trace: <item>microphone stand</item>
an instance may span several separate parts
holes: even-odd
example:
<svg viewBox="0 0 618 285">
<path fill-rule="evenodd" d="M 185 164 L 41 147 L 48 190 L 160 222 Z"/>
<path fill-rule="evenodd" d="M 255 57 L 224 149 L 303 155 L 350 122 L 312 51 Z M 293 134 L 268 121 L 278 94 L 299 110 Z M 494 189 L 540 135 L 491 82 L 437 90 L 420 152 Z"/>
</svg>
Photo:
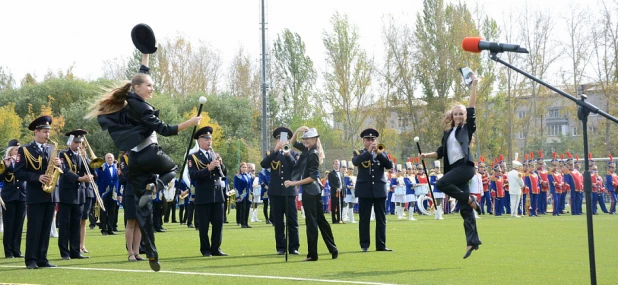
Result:
<svg viewBox="0 0 618 285">
<path fill-rule="evenodd" d="M 583 127 L 583 137 L 584 155 L 586 155 L 589 151 L 587 128 L 587 120 L 590 113 L 591 112 L 598 114 L 618 124 L 618 119 L 603 111 L 597 107 L 585 101 L 587 97 L 586 95 L 582 94 L 580 99 L 560 90 L 514 66 L 498 58 L 497 52 L 492 52 L 490 55 L 490 59 L 496 62 L 500 63 L 513 70 L 542 85 L 572 101 L 578 105 L 578 118 L 582 121 Z M 591 284 L 597 285 L 596 274 L 595 254 L 594 245 L 593 220 L 592 211 L 592 200 L 591 196 L 592 184 L 589 168 L 589 159 L 584 159 L 585 170 L 583 175 L 584 179 L 584 187 L 586 203 L 587 230 L 588 238 L 589 263 Z"/>
</svg>

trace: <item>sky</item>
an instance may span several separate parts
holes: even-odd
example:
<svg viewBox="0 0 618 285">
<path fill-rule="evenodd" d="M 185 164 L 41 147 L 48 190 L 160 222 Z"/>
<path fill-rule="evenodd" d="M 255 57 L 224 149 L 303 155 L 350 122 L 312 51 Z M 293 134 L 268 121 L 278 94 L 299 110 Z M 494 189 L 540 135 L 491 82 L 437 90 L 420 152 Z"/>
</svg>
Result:
<svg viewBox="0 0 618 285">
<path fill-rule="evenodd" d="M 194 42 L 205 41 L 220 53 L 225 73 L 231 61 L 241 44 L 257 63 L 261 53 L 260 14 L 260 0 L 147 1 L 117 0 L 95 1 L 77 1 L 61 0 L 53 1 L 18 1 L 4 1 L 0 5 L 0 65 L 12 73 L 18 84 L 26 73 L 34 73 L 40 81 L 48 70 L 59 71 L 74 65 L 73 71 L 76 77 L 93 80 L 103 75 L 103 61 L 118 58 L 125 58 L 131 55 L 133 48 L 130 36 L 131 28 L 138 23 L 146 23 L 152 27 L 158 40 L 182 35 Z M 416 15 L 422 8 L 422 0 L 383 0 L 379 1 L 351 0 L 318 0 L 308 1 L 286 0 L 266 0 L 268 36 L 271 43 L 285 27 L 299 34 L 305 42 L 307 54 L 312 58 L 319 73 L 325 71 L 324 55 L 325 51 L 322 41 L 323 32 L 330 29 L 330 19 L 335 12 L 347 14 L 350 22 L 358 27 L 361 46 L 380 63 L 383 56 L 382 24 L 384 15 L 391 14 L 403 22 L 414 25 Z M 525 5 L 558 13 L 569 6 L 563 1 L 535 1 L 461 0 L 471 7 L 478 5 L 491 17 L 502 23 L 506 12 L 520 9 Z M 571 0 L 565 2 L 590 3 L 582 0 Z"/>
</svg>

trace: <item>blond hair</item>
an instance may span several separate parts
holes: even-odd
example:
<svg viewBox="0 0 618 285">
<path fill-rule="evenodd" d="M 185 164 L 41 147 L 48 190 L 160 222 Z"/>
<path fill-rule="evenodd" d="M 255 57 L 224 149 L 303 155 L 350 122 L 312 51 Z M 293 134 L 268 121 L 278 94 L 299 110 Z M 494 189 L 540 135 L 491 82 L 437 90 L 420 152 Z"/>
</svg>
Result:
<svg viewBox="0 0 618 285">
<path fill-rule="evenodd" d="M 90 112 L 83 118 L 87 119 L 96 117 L 100 115 L 112 114 L 121 110 L 127 105 L 126 99 L 128 94 L 134 86 L 139 85 L 145 82 L 151 76 L 143 73 L 138 73 L 132 78 L 131 82 L 126 81 L 119 87 L 113 89 L 104 94 L 101 99 L 97 100 L 94 104 L 90 106 Z"/>
<path fill-rule="evenodd" d="M 247 166 L 247 163 L 245 162 L 241 162 L 239 166 L 239 169 L 237 174 L 241 174 L 241 172 L 242 174 L 241 169 L 243 165 Z"/>
<path fill-rule="evenodd" d="M 454 122 L 453 115 L 453 111 L 457 108 L 462 108 L 467 113 L 466 108 L 463 104 L 459 103 L 455 103 L 450 109 L 450 110 L 445 113 L 442 121 L 445 129 L 443 130 L 447 131 L 455 127 Z"/>
</svg>

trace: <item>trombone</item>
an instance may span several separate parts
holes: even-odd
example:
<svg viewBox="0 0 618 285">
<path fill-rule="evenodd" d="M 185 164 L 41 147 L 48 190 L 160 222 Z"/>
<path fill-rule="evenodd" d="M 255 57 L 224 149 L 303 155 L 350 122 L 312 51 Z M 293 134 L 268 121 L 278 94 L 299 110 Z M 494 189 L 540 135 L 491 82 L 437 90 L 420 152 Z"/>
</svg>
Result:
<svg viewBox="0 0 618 285">
<path fill-rule="evenodd" d="M 97 158 L 84 135 L 85 148 L 88 149 L 89 153 L 91 158 L 90 167 L 94 169 L 100 168 L 105 162 L 103 158 Z"/>
<path fill-rule="evenodd" d="M 86 173 L 88 175 L 91 177 L 95 177 L 91 174 L 90 168 L 88 166 L 92 167 L 94 162 L 96 166 L 96 164 L 95 161 L 97 159 L 84 136 L 84 140 L 86 143 L 86 148 L 88 148 L 90 153 L 93 158 L 89 165 L 88 163 L 82 152 L 83 149 L 80 147 L 78 147 L 78 153 L 85 167 Z M 96 198 L 96 201 L 99 206 L 101 210 L 106 211 L 101 197 L 99 191 L 97 184 L 94 182 L 90 182 L 93 188 L 94 193 Z M 96 168 L 102 167 L 102 163 L 97 167 Z M 102 161 L 100 158 L 98 159 Z"/>
</svg>

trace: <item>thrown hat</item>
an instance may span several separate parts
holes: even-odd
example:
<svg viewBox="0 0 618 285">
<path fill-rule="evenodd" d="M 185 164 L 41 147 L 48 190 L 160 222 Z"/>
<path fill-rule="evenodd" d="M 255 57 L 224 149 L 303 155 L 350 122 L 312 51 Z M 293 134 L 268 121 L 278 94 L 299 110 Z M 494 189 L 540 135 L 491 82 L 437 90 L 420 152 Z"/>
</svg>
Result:
<svg viewBox="0 0 618 285">
<path fill-rule="evenodd" d="M 152 54 L 157 51 L 155 35 L 151 27 L 146 24 L 140 23 L 133 27 L 131 31 L 131 37 L 134 44 L 137 49 L 144 54 Z"/>
<path fill-rule="evenodd" d="M 89 133 L 85 130 L 79 129 L 78 129 L 65 133 L 65 136 L 69 136 L 73 135 L 73 142 L 83 142 L 84 138 L 85 135 Z"/>
<path fill-rule="evenodd" d="M 292 138 L 293 134 L 293 133 L 289 128 L 281 126 L 283 127 L 281 127 L 276 128 L 273 132 L 273 138 L 278 139 L 283 132 L 287 133 L 287 136 L 288 140 Z"/>
<path fill-rule="evenodd" d="M 347 162 L 345 160 L 341 160 L 340 163 L 340 168 L 347 168 Z"/>
<path fill-rule="evenodd" d="M 17 139 L 13 139 L 8 142 L 8 147 L 19 146 L 20 146 L 20 144 L 18 140 Z"/>
<path fill-rule="evenodd" d="M 36 129 L 51 129 L 52 119 L 52 117 L 48 116 L 41 116 L 31 122 L 28 127 L 29 130 L 33 131 Z"/>
<path fill-rule="evenodd" d="M 212 138 L 213 128 L 210 126 L 206 126 L 201 128 L 195 133 L 195 134 L 193 138 L 197 140 L 198 139 L 201 137 L 202 138 Z"/>
<path fill-rule="evenodd" d="M 434 168 L 440 168 L 441 164 L 442 163 L 438 160 L 434 160 L 436 161 L 433 161 L 433 164 Z M 483 166 L 484 168 L 485 164 L 483 161 Z"/>
<path fill-rule="evenodd" d="M 319 135 L 316 129 L 314 128 L 310 128 L 303 134 L 302 139 L 308 138 L 312 138 L 319 137 Z"/>
<path fill-rule="evenodd" d="M 360 133 L 360 137 L 363 138 L 375 138 L 379 137 L 379 132 L 376 130 L 372 128 L 367 128 Z"/>
</svg>

